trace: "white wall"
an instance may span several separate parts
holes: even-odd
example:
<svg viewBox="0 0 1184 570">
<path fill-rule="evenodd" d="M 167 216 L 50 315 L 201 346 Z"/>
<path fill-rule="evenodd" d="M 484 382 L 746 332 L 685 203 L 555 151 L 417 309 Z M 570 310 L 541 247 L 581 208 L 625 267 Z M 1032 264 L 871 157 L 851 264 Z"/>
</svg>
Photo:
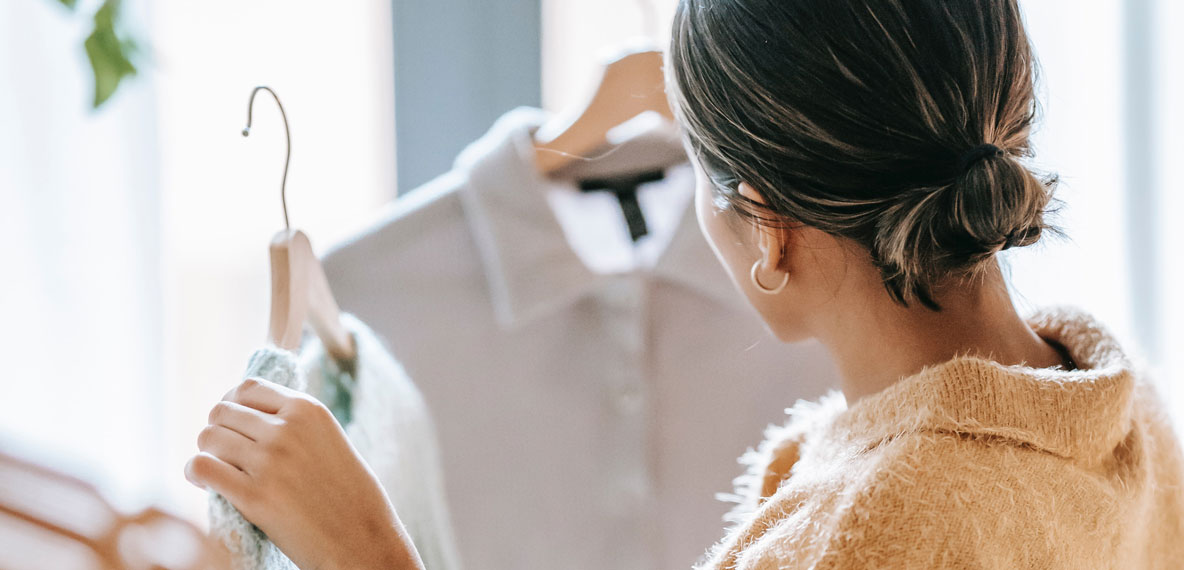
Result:
<svg viewBox="0 0 1184 570">
<path fill-rule="evenodd" d="M 132 80 L 99 113 L 91 112 L 90 68 L 82 47 L 89 18 L 73 16 L 56 1 L 0 2 L 0 324 L 0 437 L 16 440 L 92 473 L 95 481 L 119 498 L 133 502 L 151 499 L 160 487 L 159 458 L 167 444 L 154 427 L 162 424 L 162 322 L 158 308 L 161 299 L 159 207 L 153 87 L 150 77 Z M 144 3 L 124 2 L 130 21 L 143 21 Z"/>
<path fill-rule="evenodd" d="M 1102 0 L 1086 3 L 1063 0 L 1039 0 L 1022 3 L 1042 73 L 1039 95 L 1043 115 L 1033 138 L 1037 168 L 1053 171 L 1062 176 L 1058 197 L 1066 203 L 1058 221 L 1068 235 L 1068 240 L 1045 240 L 1031 248 L 1003 253 L 1010 264 L 1018 299 L 1027 307 L 1055 303 L 1076 303 L 1094 312 L 1124 336 L 1135 336 L 1130 311 L 1127 256 L 1124 225 L 1123 119 L 1121 7 L 1119 0 Z"/>
</svg>

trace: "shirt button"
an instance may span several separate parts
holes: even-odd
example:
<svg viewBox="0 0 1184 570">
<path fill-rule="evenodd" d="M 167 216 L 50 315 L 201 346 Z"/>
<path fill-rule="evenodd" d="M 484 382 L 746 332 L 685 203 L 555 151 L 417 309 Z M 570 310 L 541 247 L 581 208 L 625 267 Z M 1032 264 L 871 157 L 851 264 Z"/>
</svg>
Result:
<svg viewBox="0 0 1184 570">
<path fill-rule="evenodd" d="M 643 399 L 640 389 L 631 385 L 621 390 L 617 398 L 617 407 L 618 411 L 624 414 L 636 414 L 640 412 L 642 407 Z"/>
<path fill-rule="evenodd" d="M 618 495 L 626 506 L 627 510 L 634 511 L 638 510 L 643 502 L 647 500 L 650 495 L 645 475 L 641 472 L 635 472 L 625 476 L 619 477 L 617 485 L 618 491 Z"/>
</svg>

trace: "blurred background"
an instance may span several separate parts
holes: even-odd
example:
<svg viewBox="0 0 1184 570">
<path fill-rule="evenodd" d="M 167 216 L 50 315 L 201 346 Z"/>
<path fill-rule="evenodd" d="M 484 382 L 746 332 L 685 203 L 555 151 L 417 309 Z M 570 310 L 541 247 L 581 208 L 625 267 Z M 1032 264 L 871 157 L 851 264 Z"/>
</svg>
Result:
<svg viewBox="0 0 1184 570">
<path fill-rule="evenodd" d="M 135 40 L 130 60 L 137 69 L 96 109 L 93 70 L 84 41 L 93 31 L 102 2 L 51 0 L 1 0 L 0 5 L 0 286 L 0 437 L 66 457 L 122 501 L 161 503 L 197 522 L 205 517 L 205 494 L 185 482 L 182 472 L 210 406 L 238 381 L 250 353 L 266 338 L 269 286 L 266 244 L 283 223 L 278 195 L 284 154 L 283 127 L 270 99 L 258 100 L 251 138 L 242 138 L 248 94 L 258 84 L 277 90 L 289 115 L 293 143 L 287 196 L 291 218 L 322 249 L 364 224 L 380 205 L 448 170 L 456 153 L 506 111 L 522 104 L 557 112 L 582 102 L 607 54 L 629 41 L 665 42 L 674 0 L 361 0 L 328 4 L 299 1 L 118 2 L 120 36 Z M 1051 303 L 1077 303 L 1102 317 L 1151 367 L 1180 424 L 1184 414 L 1184 374 L 1165 365 L 1184 342 L 1184 298 L 1175 293 L 1184 278 L 1184 258 L 1174 245 L 1184 242 L 1184 176 L 1178 167 L 1184 146 L 1184 3 L 1172 0 L 1021 0 L 1041 65 L 1042 122 L 1035 136 L 1038 168 L 1061 174 L 1059 223 L 1070 237 L 1005 254 L 1018 302 L 1025 308 Z"/>
</svg>

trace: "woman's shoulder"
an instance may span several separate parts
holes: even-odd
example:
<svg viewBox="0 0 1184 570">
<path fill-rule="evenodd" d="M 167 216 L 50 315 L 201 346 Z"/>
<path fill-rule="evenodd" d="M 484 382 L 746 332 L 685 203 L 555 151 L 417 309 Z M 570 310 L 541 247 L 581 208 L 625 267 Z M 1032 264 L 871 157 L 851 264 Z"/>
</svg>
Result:
<svg viewBox="0 0 1184 570">
<path fill-rule="evenodd" d="M 1091 567 L 1116 555 L 1110 548 L 1126 532 L 1122 514 L 1155 503 L 1170 503 L 1161 512 L 1181 512 L 1167 493 L 1152 499 L 1142 490 L 1149 470 L 1163 471 L 1164 488 L 1178 488 L 1180 457 L 1160 400 L 1141 367 L 1132 366 L 1105 327 L 1080 310 L 1057 308 L 1040 312 L 1032 319 L 1040 331 L 1071 349 L 1080 369 L 1040 369 L 1003 365 L 976 358 L 955 359 L 847 407 L 840 394 L 832 401 L 800 402 L 787 424 L 769 429 L 765 442 L 747 456 L 746 493 L 727 537 L 710 551 L 706 568 L 1027 567 Z"/>
<path fill-rule="evenodd" d="M 995 445 L 954 434 L 909 433 L 882 443 L 866 453 L 853 448 L 832 448 L 832 461 L 805 461 L 768 496 L 713 549 L 704 568 L 878 568 L 1059 567 L 1052 561 L 1076 555 L 1030 541 L 1033 535 L 1063 540 L 1064 548 L 1076 547 L 1074 537 L 1088 536 L 1088 522 L 1115 506 L 1102 488 L 1090 493 L 1090 477 L 1083 472 L 1070 473 L 1060 459 L 1039 451 Z"/>
<path fill-rule="evenodd" d="M 742 521 L 753 512 L 787 480 L 800 459 L 803 445 L 812 435 L 823 432 L 828 421 L 846 409 L 846 401 L 841 391 L 832 389 L 816 399 L 800 399 L 784 411 L 787 417 L 784 422 L 767 425 L 762 438 L 756 448 L 750 448 L 737 459 L 743 467 L 743 473 L 733 480 L 734 492 L 717 494 L 720 500 L 736 504 L 726 516 L 724 520 L 736 523 Z"/>
</svg>

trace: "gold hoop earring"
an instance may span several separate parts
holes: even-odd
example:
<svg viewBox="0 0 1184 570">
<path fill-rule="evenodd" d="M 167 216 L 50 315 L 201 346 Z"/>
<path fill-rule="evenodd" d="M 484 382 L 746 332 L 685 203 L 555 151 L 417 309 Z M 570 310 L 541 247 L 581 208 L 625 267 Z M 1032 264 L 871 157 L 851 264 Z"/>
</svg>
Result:
<svg viewBox="0 0 1184 570">
<path fill-rule="evenodd" d="M 788 272 L 784 273 L 781 281 L 775 288 L 768 288 L 761 284 L 757 275 L 758 269 L 762 263 L 758 259 L 753 265 L 750 271 L 750 278 L 753 283 L 760 292 L 769 295 L 774 295 L 780 293 L 787 285 L 789 280 L 789 276 Z"/>
</svg>

